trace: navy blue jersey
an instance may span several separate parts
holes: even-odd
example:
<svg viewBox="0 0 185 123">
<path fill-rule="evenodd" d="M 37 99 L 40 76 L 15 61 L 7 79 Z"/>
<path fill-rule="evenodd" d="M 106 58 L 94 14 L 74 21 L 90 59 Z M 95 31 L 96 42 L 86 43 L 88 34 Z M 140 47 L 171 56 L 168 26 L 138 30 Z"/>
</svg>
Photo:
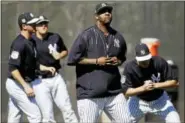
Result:
<svg viewBox="0 0 185 123">
<path fill-rule="evenodd" d="M 123 63 L 126 59 L 126 56 L 125 56 L 127 48 L 126 43 L 122 35 L 118 32 L 112 28 L 109 28 L 109 35 L 106 37 L 100 29 L 95 25 L 87 29 L 80 34 L 74 42 L 74 43 L 69 54 L 68 61 L 68 65 L 74 65 L 76 66 L 77 86 L 77 97 L 78 99 L 87 98 L 91 98 L 104 97 L 118 94 L 121 91 L 120 74 L 117 66 L 108 66 L 88 65 L 82 65 L 78 64 L 81 58 L 98 58 L 104 56 L 114 57 L 114 56 L 121 60 Z"/>
<path fill-rule="evenodd" d="M 33 35 L 32 37 L 34 40 L 36 45 L 37 55 L 37 64 L 41 64 L 49 67 L 55 67 L 56 71 L 57 70 L 61 68 L 60 61 L 61 60 L 55 60 L 52 55 L 53 54 L 51 54 L 54 50 L 60 53 L 65 50 L 67 50 L 67 49 L 62 39 L 59 34 L 48 32 L 47 36 L 42 40 L 36 37 L 36 35 Z M 47 73 L 45 74 L 51 74 L 49 73 L 45 72 Z"/>
<path fill-rule="evenodd" d="M 18 69 L 21 75 L 25 80 L 26 82 L 30 82 L 34 80 L 35 78 L 36 60 L 36 54 L 35 45 L 32 39 L 28 40 L 23 36 L 20 33 L 20 36 L 19 34 L 13 42 L 12 42 L 10 50 L 9 63 L 9 73 L 8 77 L 14 79 L 11 74 L 11 72 L 17 69 Z"/>
<path fill-rule="evenodd" d="M 163 82 L 169 80 L 178 80 L 178 78 L 177 74 L 173 74 L 171 67 L 169 67 L 168 63 L 162 58 L 158 56 L 153 56 L 150 62 L 150 64 L 148 68 L 142 68 L 138 66 L 136 60 L 129 61 L 129 62 L 125 64 L 124 72 L 123 73 L 123 78 L 125 75 L 125 82 L 124 80 L 122 86 L 125 94 L 128 88 L 136 88 L 143 85 L 145 80 L 151 80 L 154 82 Z M 141 94 L 137 95 L 140 98 L 147 101 L 152 101 L 158 99 L 163 93 L 163 89 L 153 89 L 155 90 L 145 92 Z"/>
</svg>

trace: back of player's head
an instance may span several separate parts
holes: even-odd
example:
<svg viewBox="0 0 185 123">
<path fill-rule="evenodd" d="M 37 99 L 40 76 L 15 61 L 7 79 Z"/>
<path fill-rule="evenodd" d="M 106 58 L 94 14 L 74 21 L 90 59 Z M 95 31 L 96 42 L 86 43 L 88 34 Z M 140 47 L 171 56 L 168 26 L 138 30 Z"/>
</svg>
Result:
<svg viewBox="0 0 185 123">
<path fill-rule="evenodd" d="M 21 29 L 22 29 L 22 25 L 24 24 L 27 25 L 31 25 L 36 24 L 37 20 L 38 22 L 38 18 L 37 18 L 32 14 L 34 13 L 26 12 L 21 14 L 20 14 L 18 18 L 18 24 L 20 28 Z"/>
</svg>

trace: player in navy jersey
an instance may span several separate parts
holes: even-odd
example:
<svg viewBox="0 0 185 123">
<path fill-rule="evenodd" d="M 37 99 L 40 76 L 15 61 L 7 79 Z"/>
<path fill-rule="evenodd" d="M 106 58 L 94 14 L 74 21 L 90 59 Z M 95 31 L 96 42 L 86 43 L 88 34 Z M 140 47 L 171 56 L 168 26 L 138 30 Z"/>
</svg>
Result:
<svg viewBox="0 0 185 123">
<path fill-rule="evenodd" d="M 127 51 L 126 43 L 122 35 L 117 31 L 110 26 L 112 19 L 112 11 L 113 7 L 106 3 L 101 3 L 96 6 L 95 13 L 96 24 L 87 29 L 80 34 L 74 42 L 69 55 L 68 60 L 68 65 L 72 65 L 76 66 L 77 84 L 76 83 L 77 91 L 77 105 L 80 118 L 80 122 L 85 123 L 93 123 L 98 122 L 98 119 L 103 110 L 105 112 L 112 122 L 129 123 L 129 114 L 127 105 L 126 100 L 122 92 L 121 83 L 120 81 L 121 77 L 118 68 L 118 66 L 122 64 L 126 59 L 126 49 Z"/>
<path fill-rule="evenodd" d="M 163 89 L 168 88 L 177 87 L 179 82 L 178 83 L 178 79 L 177 74 L 173 74 L 171 68 L 165 60 L 159 56 L 152 56 L 146 44 L 142 43 L 141 43 L 137 45 L 135 49 L 136 53 L 136 58 L 133 60 L 128 62 L 125 66 L 122 78 L 121 80 L 124 94 L 129 97 L 128 104 L 131 115 L 132 123 L 138 122 L 146 113 L 150 113 L 159 116 L 166 122 L 169 123 L 180 123 L 180 119 L 179 115 L 173 105 L 165 90 Z"/>
<path fill-rule="evenodd" d="M 8 123 L 17 123 L 21 122 L 23 114 L 24 113 L 26 114 L 29 122 L 32 123 L 37 123 L 41 122 L 41 116 L 40 111 L 38 107 L 35 102 L 35 94 L 31 85 L 35 79 L 36 78 L 35 74 L 36 64 L 36 52 L 34 43 L 32 39 L 31 40 L 31 36 L 35 31 L 35 25 L 38 20 L 33 14 L 29 12 L 25 12 L 25 13 L 20 14 L 18 18 L 18 22 L 20 29 L 20 33 L 14 40 L 11 45 L 10 52 L 9 61 L 8 63 L 9 67 L 8 74 L 8 78 L 6 82 L 6 88 L 9 95 L 10 96 L 8 106 Z"/>
<path fill-rule="evenodd" d="M 55 103 L 62 113 L 63 115 L 64 121 L 67 123 L 75 123 L 79 122 L 74 111 L 72 108 L 72 106 L 68 92 L 67 88 L 66 83 L 63 78 L 61 74 L 60 76 L 59 70 L 61 69 L 60 60 L 66 57 L 68 53 L 67 49 L 60 35 L 56 33 L 48 32 L 48 27 L 49 21 L 45 16 L 41 15 L 40 17 L 39 15 L 39 20 L 36 24 L 36 34 L 31 37 L 34 39 L 36 45 L 37 55 L 37 67 L 38 65 L 37 74 L 39 78 L 38 80 L 33 83 L 33 88 L 36 95 L 35 98 L 43 116 L 42 121 L 42 122 L 51 123 L 55 123 L 53 108 L 53 102 Z"/>
</svg>

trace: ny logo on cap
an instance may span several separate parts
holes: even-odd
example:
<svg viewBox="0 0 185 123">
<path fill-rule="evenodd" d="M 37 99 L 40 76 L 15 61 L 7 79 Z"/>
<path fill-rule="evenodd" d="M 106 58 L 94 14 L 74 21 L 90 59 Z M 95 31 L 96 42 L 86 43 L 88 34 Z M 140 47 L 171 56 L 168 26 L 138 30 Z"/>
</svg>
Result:
<svg viewBox="0 0 185 123">
<path fill-rule="evenodd" d="M 145 51 L 143 50 L 141 50 L 141 54 L 144 55 L 145 53 Z"/>
<path fill-rule="evenodd" d="M 104 3 L 101 4 L 102 8 L 103 7 L 107 5 Z"/>
</svg>

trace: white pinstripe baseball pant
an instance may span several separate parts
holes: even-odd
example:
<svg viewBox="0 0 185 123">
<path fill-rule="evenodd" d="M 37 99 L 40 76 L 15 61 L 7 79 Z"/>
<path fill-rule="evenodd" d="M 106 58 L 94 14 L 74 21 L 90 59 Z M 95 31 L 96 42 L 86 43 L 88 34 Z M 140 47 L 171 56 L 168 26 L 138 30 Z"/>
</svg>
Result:
<svg viewBox="0 0 185 123">
<path fill-rule="evenodd" d="M 119 94 L 116 96 L 114 96 L 102 98 L 84 99 L 78 100 L 77 103 L 78 111 L 80 119 L 80 123 L 93 123 L 98 122 L 99 117 L 102 113 L 102 111 L 104 111 L 112 122 L 119 123 L 129 123 L 130 121 L 130 120 L 127 103 L 126 104 L 126 100 L 123 94 Z"/>
<path fill-rule="evenodd" d="M 135 96 L 129 98 L 128 102 L 129 110 L 130 114 L 131 112 L 131 117 L 132 123 L 137 123 L 145 114 L 150 113 L 159 116 L 167 123 L 180 123 L 180 119 L 179 115 L 171 102 L 169 97 L 165 91 L 162 96 L 159 99 L 149 102 L 144 101 Z"/>
</svg>

